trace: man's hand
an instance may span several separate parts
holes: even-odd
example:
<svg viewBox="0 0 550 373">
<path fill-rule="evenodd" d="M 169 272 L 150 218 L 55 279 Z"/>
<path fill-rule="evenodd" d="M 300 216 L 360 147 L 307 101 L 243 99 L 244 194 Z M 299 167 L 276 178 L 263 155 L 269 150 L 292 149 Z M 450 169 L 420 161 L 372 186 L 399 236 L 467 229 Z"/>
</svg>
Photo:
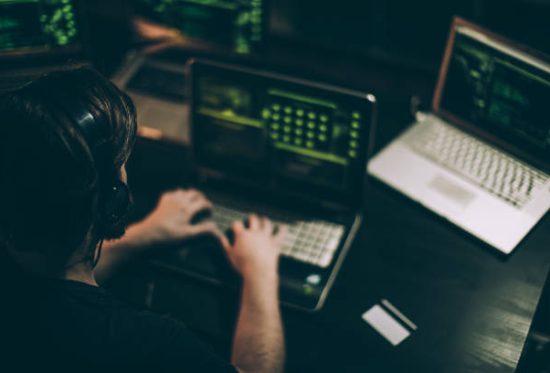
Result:
<svg viewBox="0 0 550 373">
<path fill-rule="evenodd" d="M 283 371 L 285 356 L 284 341 L 278 299 L 278 262 L 281 248 L 286 231 L 286 227 L 279 227 L 276 233 L 273 232 L 273 224 L 267 219 L 251 215 L 248 220 L 249 227 L 245 228 L 242 222 L 233 223 L 232 228 L 235 238 L 233 247 L 226 247 L 227 256 L 234 268 L 241 274 L 243 281 L 241 296 L 241 306 L 235 334 L 231 361 L 241 372 L 255 372 L 278 373 Z"/>
<path fill-rule="evenodd" d="M 227 238 L 219 230 L 213 222 L 204 222 L 197 224 L 191 224 L 192 218 L 200 211 L 212 209 L 213 205 L 203 194 L 196 190 L 183 190 L 179 189 L 174 191 L 163 194 L 153 212 L 148 216 L 139 224 L 142 234 L 147 235 L 146 239 L 151 245 L 168 244 L 172 244 L 201 235 L 209 234 L 218 238 L 223 246 L 228 246 Z"/>
<path fill-rule="evenodd" d="M 277 276 L 278 261 L 283 240 L 286 231 L 286 227 L 279 227 L 276 233 L 273 232 L 274 228 L 270 220 L 266 218 L 260 218 L 255 215 L 250 215 L 248 220 L 249 226 L 247 229 L 242 222 L 233 222 L 232 227 L 234 235 L 234 242 L 233 246 L 224 246 L 229 260 L 235 269 L 241 274 L 244 279 L 254 279 Z"/>
<path fill-rule="evenodd" d="M 212 205 L 203 194 L 195 190 L 176 190 L 162 195 L 155 209 L 143 220 L 129 227 L 122 238 L 105 242 L 103 249 L 103 254 L 95 270 L 96 277 L 100 282 L 110 278 L 122 264 L 153 248 L 177 243 L 199 235 L 210 234 L 216 237 L 225 248 L 229 246 L 227 239 L 219 230 L 213 222 L 205 222 L 198 224 L 190 224 L 195 214 L 203 210 L 211 209 Z"/>
<path fill-rule="evenodd" d="M 141 17 L 134 17 L 132 21 L 136 35 L 144 39 L 155 41 L 162 40 L 167 40 L 181 38 L 181 32 L 175 29 L 153 22 Z"/>
</svg>

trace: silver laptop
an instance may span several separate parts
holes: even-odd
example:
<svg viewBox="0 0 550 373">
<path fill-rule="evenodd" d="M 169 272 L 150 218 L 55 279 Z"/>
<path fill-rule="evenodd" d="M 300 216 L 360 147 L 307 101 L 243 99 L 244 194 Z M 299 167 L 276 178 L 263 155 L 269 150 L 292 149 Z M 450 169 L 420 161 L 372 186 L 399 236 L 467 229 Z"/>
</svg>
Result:
<svg viewBox="0 0 550 373">
<path fill-rule="evenodd" d="M 454 18 L 430 113 L 418 113 L 416 122 L 370 161 L 368 171 L 372 175 L 502 252 L 509 254 L 550 208 L 550 64 L 547 58 L 459 18 Z"/>
</svg>

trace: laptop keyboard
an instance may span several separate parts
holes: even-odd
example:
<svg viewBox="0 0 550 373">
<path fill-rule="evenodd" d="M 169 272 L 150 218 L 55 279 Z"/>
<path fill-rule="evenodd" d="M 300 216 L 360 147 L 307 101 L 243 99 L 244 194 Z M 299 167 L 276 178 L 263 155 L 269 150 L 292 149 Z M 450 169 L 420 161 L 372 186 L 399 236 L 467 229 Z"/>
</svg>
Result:
<svg viewBox="0 0 550 373">
<path fill-rule="evenodd" d="M 291 221 L 282 217 L 274 218 L 274 224 L 283 224 L 288 226 L 288 232 L 284 240 L 283 246 L 281 250 L 282 255 L 304 263 L 323 268 L 327 268 L 332 262 L 335 253 L 344 234 L 344 226 L 323 221 Z M 234 221 L 244 220 L 249 214 L 220 206 L 215 206 L 212 217 L 214 221 L 222 231 L 226 231 Z"/>
<path fill-rule="evenodd" d="M 185 101 L 185 74 L 168 70 L 153 66 L 143 65 L 131 79 L 127 86 L 131 90 L 145 93 L 162 98 L 166 98 L 175 101 Z"/>
<path fill-rule="evenodd" d="M 532 197 L 538 189 L 544 186 L 549 177 L 508 156 L 494 148 L 450 126 L 438 125 L 431 125 L 428 132 L 424 133 L 421 137 L 416 138 L 409 144 L 415 151 L 463 176 L 503 200 L 519 208 L 526 204 Z"/>
</svg>

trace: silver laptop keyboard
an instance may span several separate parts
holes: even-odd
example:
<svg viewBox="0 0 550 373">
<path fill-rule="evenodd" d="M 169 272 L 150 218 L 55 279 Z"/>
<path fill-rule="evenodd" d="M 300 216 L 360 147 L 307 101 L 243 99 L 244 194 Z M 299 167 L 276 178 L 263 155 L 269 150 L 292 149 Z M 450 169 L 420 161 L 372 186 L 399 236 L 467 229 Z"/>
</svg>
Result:
<svg viewBox="0 0 550 373">
<path fill-rule="evenodd" d="M 542 187 L 549 180 L 547 176 L 512 158 L 492 147 L 461 131 L 446 125 L 430 125 L 429 130 L 420 137 L 409 143 L 415 151 L 463 176 L 496 196 L 517 207 L 521 207 L 527 203 L 538 189 Z"/>
<path fill-rule="evenodd" d="M 299 261 L 304 262 L 317 267 L 326 268 L 331 264 L 337 249 L 344 233 L 344 226 L 323 221 L 316 220 L 308 221 L 296 221 L 290 222 L 285 219 L 274 219 L 274 224 L 284 224 L 288 226 L 288 232 L 285 238 L 283 246 L 281 250 L 281 254 Z M 237 220 L 242 221 L 249 215 L 246 213 L 220 206 L 215 206 L 212 217 L 214 221 L 223 232 L 230 228 L 231 223 Z"/>
</svg>

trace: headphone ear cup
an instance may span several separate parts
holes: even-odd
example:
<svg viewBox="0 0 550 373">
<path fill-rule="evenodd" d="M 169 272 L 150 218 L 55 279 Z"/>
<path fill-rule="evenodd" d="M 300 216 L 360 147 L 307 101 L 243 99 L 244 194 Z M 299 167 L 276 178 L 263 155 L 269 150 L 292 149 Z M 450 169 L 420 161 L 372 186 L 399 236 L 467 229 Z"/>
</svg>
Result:
<svg viewBox="0 0 550 373">
<path fill-rule="evenodd" d="M 130 209 L 131 203 L 131 196 L 128 185 L 118 180 L 105 194 L 106 194 L 104 206 L 102 213 L 102 227 L 103 233 L 106 239 L 112 239 L 121 237 L 124 233 L 125 227 L 125 219 Z"/>
</svg>

